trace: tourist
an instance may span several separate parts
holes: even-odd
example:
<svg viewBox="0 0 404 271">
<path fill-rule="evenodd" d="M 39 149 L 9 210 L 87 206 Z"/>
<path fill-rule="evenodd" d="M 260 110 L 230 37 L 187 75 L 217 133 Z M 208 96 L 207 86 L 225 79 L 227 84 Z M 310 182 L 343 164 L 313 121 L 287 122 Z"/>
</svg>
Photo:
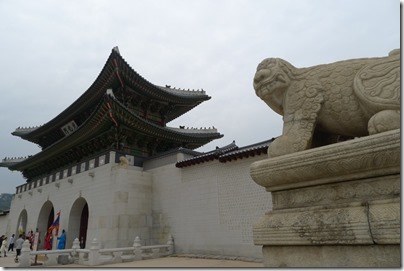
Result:
<svg viewBox="0 0 404 271">
<path fill-rule="evenodd" d="M 85 248 L 85 244 L 84 239 L 82 236 L 80 239 L 80 249 L 84 249 Z"/>
<path fill-rule="evenodd" d="M 65 231 L 63 228 L 62 233 L 63 234 L 59 237 L 56 238 L 59 240 L 59 241 L 57 249 L 65 249 L 66 237 Z"/>
<path fill-rule="evenodd" d="M 5 235 L 1 235 L 0 238 L 0 248 L 4 239 Z"/>
<path fill-rule="evenodd" d="M 30 248 L 31 250 L 33 249 L 34 239 L 34 234 L 32 229 L 28 234 L 28 239 L 30 244 Z"/>
<path fill-rule="evenodd" d="M 14 252 L 14 246 L 15 238 L 15 234 L 12 234 L 11 238 L 10 236 L 10 241 L 8 249 L 8 251 L 12 250 L 10 251 Z"/>
<path fill-rule="evenodd" d="M 52 250 L 52 241 L 53 239 L 52 234 L 51 232 L 47 232 L 45 238 L 45 244 L 44 246 L 45 250 Z"/>
<path fill-rule="evenodd" d="M 18 257 L 21 253 L 22 245 L 23 247 L 24 239 L 23 234 L 20 234 L 18 239 L 16 240 L 15 244 L 16 252 L 16 256 L 15 261 L 18 262 Z"/>
<path fill-rule="evenodd" d="M 8 242 L 7 241 L 7 237 L 4 237 L 4 238 L 1 245 L 0 250 L 0 258 L 2 253 L 3 255 L 4 253 L 4 257 L 7 257 L 6 253 L 7 251 L 7 246 Z"/>
<path fill-rule="evenodd" d="M 37 250 L 39 249 L 40 242 L 41 243 L 39 230 L 40 229 L 36 228 L 36 232 L 37 233 L 33 234 L 32 239 L 32 243 L 33 249 L 34 247 L 36 251 Z"/>
</svg>

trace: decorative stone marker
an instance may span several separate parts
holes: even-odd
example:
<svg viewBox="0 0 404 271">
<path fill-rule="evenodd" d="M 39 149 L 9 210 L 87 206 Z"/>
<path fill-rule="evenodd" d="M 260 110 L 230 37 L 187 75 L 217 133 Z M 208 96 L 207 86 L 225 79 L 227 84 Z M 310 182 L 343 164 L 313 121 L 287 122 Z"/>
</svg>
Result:
<svg viewBox="0 0 404 271">
<path fill-rule="evenodd" d="M 399 50 L 393 50 L 388 57 L 350 60 L 312 67 L 299 70 L 279 59 L 264 60 L 258 67 L 254 82 L 256 93 L 277 112 L 283 115 L 284 123 L 283 134 L 268 147 L 269 158 L 251 164 L 251 175 L 254 181 L 273 194 L 273 210 L 267 213 L 256 222 L 253 229 L 254 244 L 263 246 L 264 267 L 400 267 L 401 260 L 400 243 L 400 84 Z"/>
</svg>

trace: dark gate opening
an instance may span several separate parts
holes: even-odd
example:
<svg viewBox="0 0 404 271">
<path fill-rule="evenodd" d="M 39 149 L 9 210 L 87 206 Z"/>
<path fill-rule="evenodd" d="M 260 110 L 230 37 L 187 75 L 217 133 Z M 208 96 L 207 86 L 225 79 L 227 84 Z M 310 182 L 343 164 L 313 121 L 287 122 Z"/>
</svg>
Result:
<svg viewBox="0 0 404 271">
<path fill-rule="evenodd" d="M 79 236 L 80 244 L 80 248 L 85 248 L 87 231 L 88 223 L 88 219 L 89 213 L 88 208 L 88 204 L 86 203 L 83 208 L 81 215 L 80 224 L 80 229 Z"/>
</svg>

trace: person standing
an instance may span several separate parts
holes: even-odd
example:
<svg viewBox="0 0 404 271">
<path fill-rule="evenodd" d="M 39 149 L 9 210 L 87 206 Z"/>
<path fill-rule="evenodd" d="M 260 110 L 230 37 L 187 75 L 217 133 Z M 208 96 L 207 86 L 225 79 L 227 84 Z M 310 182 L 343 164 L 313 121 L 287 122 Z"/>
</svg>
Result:
<svg viewBox="0 0 404 271">
<path fill-rule="evenodd" d="M 81 237 L 80 242 L 80 249 L 84 249 L 85 248 L 85 244 L 84 239 L 85 238 Z"/>
<path fill-rule="evenodd" d="M 4 257 L 7 257 L 6 253 L 7 251 L 7 246 L 8 242 L 7 241 L 7 237 L 4 237 L 4 241 L 3 239 L 0 249 L 0 254 L 4 254 Z"/>
<path fill-rule="evenodd" d="M 30 244 L 30 249 L 33 250 L 34 238 L 34 233 L 32 229 L 28 234 L 28 240 Z"/>
<path fill-rule="evenodd" d="M 11 238 L 10 236 L 10 241 L 8 249 L 8 253 L 11 249 L 12 252 L 14 252 L 14 246 L 15 238 L 15 234 L 12 234 Z"/>
<path fill-rule="evenodd" d="M 59 241 L 57 249 L 65 249 L 66 237 L 65 231 L 63 228 L 62 233 L 63 234 L 59 237 L 56 238 L 59 240 Z"/>
<path fill-rule="evenodd" d="M 45 247 L 44 245 L 45 250 L 52 250 L 52 242 L 53 236 L 52 238 L 52 233 L 48 231 L 46 234 L 45 239 Z"/>
<path fill-rule="evenodd" d="M 15 261 L 18 262 L 18 257 L 21 253 L 21 251 L 24 241 L 23 234 L 20 234 L 18 239 L 16 240 L 15 244 L 16 252 L 16 256 Z"/>
<path fill-rule="evenodd" d="M 4 239 L 5 235 L 1 235 L 0 238 L 0 248 Z M 0 254 L 0 256 L 1 256 L 1 255 Z"/>
</svg>

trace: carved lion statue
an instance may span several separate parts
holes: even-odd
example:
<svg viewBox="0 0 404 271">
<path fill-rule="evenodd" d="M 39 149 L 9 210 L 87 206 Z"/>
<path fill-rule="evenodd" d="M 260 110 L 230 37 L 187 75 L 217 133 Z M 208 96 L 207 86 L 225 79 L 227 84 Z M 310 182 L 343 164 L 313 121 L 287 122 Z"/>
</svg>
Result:
<svg viewBox="0 0 404 271">
<path fill-rule="evenodd" d="M 296 68 L 285 60 L 277 58 L 267 58 L 258 65 L 253 84 L 256 94 L 272 109 L 283 117 L 283 130 L 282 135 L 273 141 L 268 148 L 268 157 L 274 157 L 336 142 L 343 139 L 365 136 L 400 128 L 400 48 L 392 51 L 385 57 L 354 59 L 304 68 Z"/>
<path fill-rule="evenodd" d="M 120 164 L 119 162 L 119 166 L 123 168 L 127 168 L 129 164 L 129 160 L 124 156 L 120 156 L 119 158 Z"/>
</svg>

